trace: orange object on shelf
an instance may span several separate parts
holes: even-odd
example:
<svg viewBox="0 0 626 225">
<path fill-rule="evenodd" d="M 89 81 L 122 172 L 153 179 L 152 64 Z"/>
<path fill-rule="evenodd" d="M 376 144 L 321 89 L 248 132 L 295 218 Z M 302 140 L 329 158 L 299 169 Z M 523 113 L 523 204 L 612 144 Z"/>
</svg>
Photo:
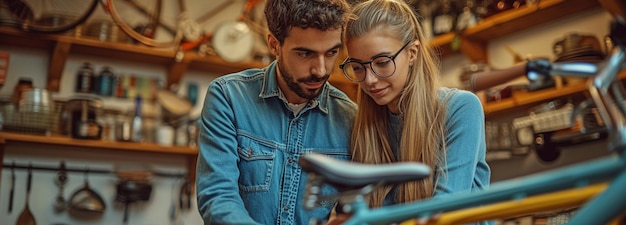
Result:
<svg viewBox="0 0 626 225">
<path fill-rule="evenodd" d="M 4 85 L 8 71 L 9 61 L 9 56 L 10 56 L 8 52 L 0 52 L 0 87 L 2 87 Z"/>
</svg>

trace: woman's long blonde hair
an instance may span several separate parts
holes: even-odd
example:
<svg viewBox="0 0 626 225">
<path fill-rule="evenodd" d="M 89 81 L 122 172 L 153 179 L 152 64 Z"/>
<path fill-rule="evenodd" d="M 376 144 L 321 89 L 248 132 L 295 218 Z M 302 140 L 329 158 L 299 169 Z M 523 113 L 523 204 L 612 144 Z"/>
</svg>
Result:
<svg viewBox="0 0 626 225">
<path fill-rule="evenodd" d="M 391 148 L 388 132 L 388 107 L 378 105 L 364 92 L 360 89 L 357 97 L 358 111 L 351 139 L 353 161 L 375 164 L 383 164 L 401 161 L 407 161 L 420 162 L 430 166 L 434 171 L 440 169 L 445 161 L 445 108 L 437 93 L 438 84 L 439 66 L 438 61 L 424 36 L 420 25 L 413 9 L 402 0 L 370 0 L 355 5 L 352 10 L 353 14 L 347 24 L 345 35 L 346 40 L 364 35 L 376 29 L 384 31 L 389 35 L 394 35 L 403 43 L 419 40 L 417 56 L 409 72 L 406 85 L 398 103 L 403 122 L 403 126 L 397 156 Z M 431 176 L 430 178 L 400 185 L 397 190 L 397 203 L 403 203 L 431 197 L 434 193 L 437 177 Z M 370 206 L 377 207 L 383 205 L 385 197 L 391 190 L 391 185 L 374 192 L 370 197 Z M 442 171 L 437 171 L 437 175 L 443 175 Z"/>
</svg>

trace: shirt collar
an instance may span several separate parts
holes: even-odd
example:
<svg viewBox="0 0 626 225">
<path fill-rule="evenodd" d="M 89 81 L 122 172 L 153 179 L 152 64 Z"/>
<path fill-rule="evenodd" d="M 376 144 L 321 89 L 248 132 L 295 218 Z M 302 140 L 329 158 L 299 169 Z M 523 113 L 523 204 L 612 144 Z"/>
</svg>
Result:
<svg viewBox="0 0 626 225">
<path fill-rule="evenodd" d="M 264 69 L 264 73 L 263 86 L 259 95 L 259 97 L 265 99 L 275 97 L 280 99 L 287 104 L 286 98 L 281 97 L 277 79 L 277 61 L 275 60 L 269 65 Z M 319 107 L 320 110 L 325 113 L 328 113 L 329 86 L 327 81 L 323 86 L 321 94 L 314 99 L 310 101 L 308 105 L 303 111 L 312 108 Z"/>
</svg>

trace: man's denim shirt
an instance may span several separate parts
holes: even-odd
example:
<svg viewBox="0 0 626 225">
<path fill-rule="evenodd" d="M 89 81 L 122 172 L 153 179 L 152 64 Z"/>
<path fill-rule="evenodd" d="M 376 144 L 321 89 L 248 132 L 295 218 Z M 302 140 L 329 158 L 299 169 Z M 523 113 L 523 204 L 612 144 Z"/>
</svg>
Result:
<svg viewBox="0 0 626 225">
<path fill-rule="evenodd" d="M 333 206 L 334 202 L 324 202 L 317 209 L 310 211 L 303 209 L 302 201 L 306 183 L 307 175 L 297 163 L 301 156 L 309 152 L 316 152 L 342 159 L 349 159 L 349 141 L 356 111 L 356 106 L 344 93 L 327 83 L 318 97 L 310 102 L 295 116 L 280 94 L 276 74 L 276 61 L 263 69 L 252 69 L 217 78 L 209 85 L 199 123 L 199 154 L 197 168 L 197 192 L 198 208 L 206 224 L 307 224 L 311 218 L 326 218 Z M 326 194 L 335 193 L 334 189 L 327 187 L 322 191 Z"/>
</svg>

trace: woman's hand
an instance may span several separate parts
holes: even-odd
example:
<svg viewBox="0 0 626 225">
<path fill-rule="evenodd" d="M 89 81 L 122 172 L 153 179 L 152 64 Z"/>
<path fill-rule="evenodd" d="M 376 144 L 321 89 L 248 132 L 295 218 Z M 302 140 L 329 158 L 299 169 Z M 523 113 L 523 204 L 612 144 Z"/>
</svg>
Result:
<svg viewBox="0 0 626 225">
<path fill-rule="evenodd" d="M 349 214 L 332 214 L 330 217 L 328 222 L 327 225 L 339 225 L 341 224 L 350 218 L 352 216 Z"/>
</svg>

